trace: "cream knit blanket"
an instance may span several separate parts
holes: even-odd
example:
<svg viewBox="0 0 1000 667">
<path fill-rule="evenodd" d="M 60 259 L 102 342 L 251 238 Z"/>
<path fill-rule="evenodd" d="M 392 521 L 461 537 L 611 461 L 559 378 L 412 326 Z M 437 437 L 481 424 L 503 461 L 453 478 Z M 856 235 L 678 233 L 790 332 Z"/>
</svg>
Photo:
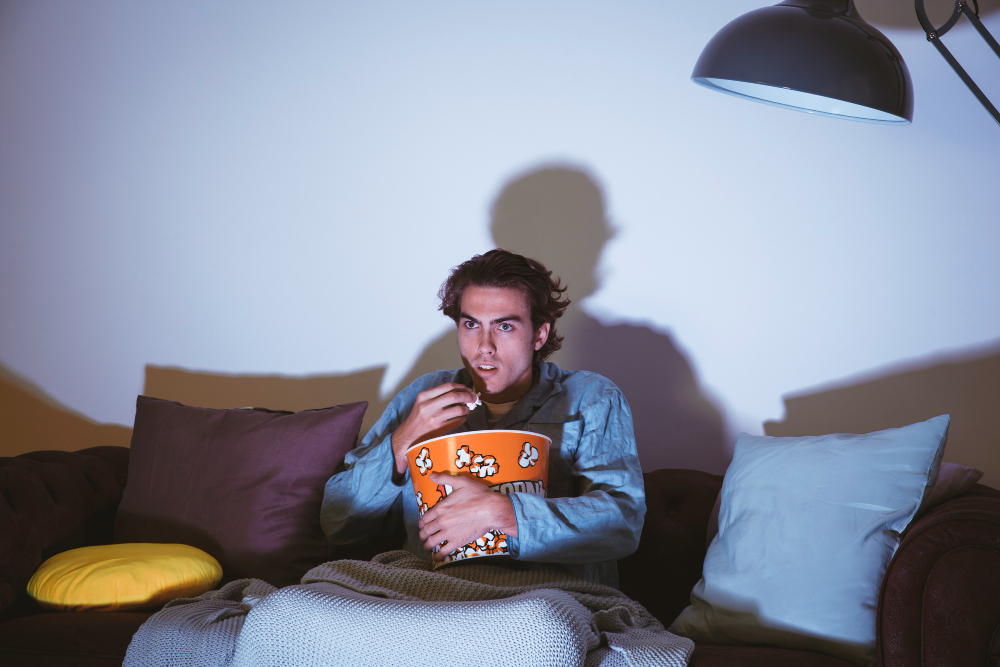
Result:
<svg viewBox="0 0 1000 667">
<path fill-rule="evenodd" d="M 132 638 L 124 665 L 128 667 L 180 666 L 241 667 L 332 665 L 527 665 L 644 666 L 683 667 L 694 648 L 693 641 L 671 634 L 639 604 L 612 588 L 574 577 L 558 568 L 510 569 L 484 561 L 461 562 L 434 572 L 426 561 L 404 551 L 384 553 L 369 562 L 336 560 L 308 571 L 300 585 L 277 589 L 255 579 L 240 580 L 196 598 L 175 600 L 149 619 Z"/>
</svg>

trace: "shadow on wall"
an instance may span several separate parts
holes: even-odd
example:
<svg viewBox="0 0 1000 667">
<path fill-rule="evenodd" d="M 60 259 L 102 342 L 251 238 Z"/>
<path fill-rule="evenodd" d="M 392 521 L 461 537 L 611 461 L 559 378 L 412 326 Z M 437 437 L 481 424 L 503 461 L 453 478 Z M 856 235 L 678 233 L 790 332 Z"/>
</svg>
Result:
<svg viewBox="0 0 1000 667">
<path fill-rule="evenodd" d="M 786 416 L 783 421 L 764 423 L 765 433 L 774 436 L 816 435 L 835 432 L 862 433 L 902 426 L 947 413 L 952 416 L 944 460 L 976 467 L 986 471 L 981 483 L 996 487 L 1000 484 L 1000 342 L 974 357 L 918 366 L 848 386 L 785 398 Z"/>
<path fill-rule="evenodd" d="M 274 375 L 233 375 L 188 371 L 182 369 L 147 365 L 144 392 L 148 396 L 176 401 L 187 405 L 210 408 L 262 407 L 274 410 L 302 411 L 367 400 L 369 404 L 360 430 L 362 437 L 379 417 L 387 404 L 382 402 L 379 395 L 379 389 L 386 367 L 382 366 L 347 374 L 294 377 Z"/>
<path fill-rule="evenodd" d="M 0 366 L 0 456 L 13 456 L 36 450 L 50 450 L 73 451 L 89 447 L 103 445 L 130 446 L 131 428 L 112 424 L 100 424 L 57 402 L 38 387 L 4 367 Z"/>
<path fill-rule="evenodd" d="M 855 0 L 856 7 L 864 20 L 879 28 L 902 28 L 922 31 L 916 16 L 913 0 Z M 936 27 L 940 27 L 950 16 L 955 6 L 954 0 L 925 0 L 925 7 L 929 18 Z M 1000 0 L 978 0 L 980 17 L 985 18 L 1000 9 Z"/>
<path fill-rule="evenodd" d="M 350 374 L 302 377 L 234 375 L 188 371 L 182 369 L 147 366 L 144 393 L 151 396 L 207 408 L 261 407 L 280 410 L 298 411 L 366 400 L 370 403 L 361 426 L 363 435 L 387 406 L 379 397 L 379 387 L 386 367 L 378 367 Z M 55 401 L 39 388 L 0 365 L 0 456 L 13 456 L 27 452 L 46 449 L 68 451 L 103 445 L 130 446 L 132 428 L 114 424 L 100 424 Z"/>
<path fill-rule="evenodd" d="M 551 359 L 563 368 L 595 371 L 611 379 L 624 393 L 632 409 L 639 456 L 645 471 L 668 467 L 696 469 L 718 474 L 726 470 L 731 454 L 725 443 L 723 421 L 719 412 L 702 394 L 688 361 L 667 334 L 645 326 L 629 324 L 607 325 L 585 312 L 579 303 L 600 288 L 597 267 L 604 246 L 614 234 L 607 220 L 603 192 L 590 175 L 575 168 L 556 166 L 526 172 L 506 184 L 492 206 L 491 231 L 495 245 L 540 260 L 566 283 L 573 303 L 556 325 L 559 333 L 565 337 L 562 348 Z M 462 366 L 454 331 L 450 331 L 428 345 L 396 391 L 426 372 Z"/>
<path fill-rule="evenodd" d="M 689 468 L 722 474 L 732 454 L 725 445 L 722 415 L 701 393 L 690 364 L 668 334 L 644 326 L 629 324 L 607 325 L 585 312 L 579 303 L 598 290 L 597 265 L 603 248 L 613 234 L 605 215 L 603 191 L 588 174 L 573 168 L 551 167 L 525 173 L 505 185 L 492 207 L 491 230 L 496 245 L 541 260 L 567 283 L 573 303 L 557 326 L 566 341 L 552 359 L 564 368 L 585 369 L 603 374 L 621 387 L 632 409 L 640 459 L 645 471 L 663 468 Z M 218 374 L 147 365 L 143 394 L 208 408 L 262 407 L 296 411 L 364 400 L 370 402 L 362 426 L 362 435 L 374 424 L 393 395 L 423 373 L 462 366 L 454 328 L 429 344 L 399 385 L 382 400 L 379 390 L 386 368 L 382 366 L 348 374 L 301 377 Z M 4 432 L 0 454 L 10 455 L 45 448 L 72 450 L 95 445 L 129 445 L 131 430 L 123 426 L 97 424 L 59 404 L 22 379 L 4 371 L 0 375 L 0 402 Z"/>
</svg>

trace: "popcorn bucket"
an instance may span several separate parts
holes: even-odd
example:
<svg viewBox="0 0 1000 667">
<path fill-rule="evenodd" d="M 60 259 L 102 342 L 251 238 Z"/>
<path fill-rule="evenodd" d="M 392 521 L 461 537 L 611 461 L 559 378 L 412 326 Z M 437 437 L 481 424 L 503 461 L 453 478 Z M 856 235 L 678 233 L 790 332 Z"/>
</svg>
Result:
<svg viewBox="0 0 1000 667">
<path fill-rule="evenodd" d="M 443 436 L 422 442 L 409 448 L 406 455 L 418 509 L 421 515 L 453 491 L 451 485 L 432 482 L 429 475 L 433 472 L 458 474 L 475 479 L 489 486 L 491 490 L 504 494 L 519 492 L 545 497 L 548 483 L 548 457 L 551 440 L 545 436 L 531 432 L 510 430 L 488 430 L 467 432 Z M 446 559 L 434 567 L 474 557 L 508 555 L 507 536 L 500 531 L 492 530 L 481 538 L 453 551 Z"/>
</svg>

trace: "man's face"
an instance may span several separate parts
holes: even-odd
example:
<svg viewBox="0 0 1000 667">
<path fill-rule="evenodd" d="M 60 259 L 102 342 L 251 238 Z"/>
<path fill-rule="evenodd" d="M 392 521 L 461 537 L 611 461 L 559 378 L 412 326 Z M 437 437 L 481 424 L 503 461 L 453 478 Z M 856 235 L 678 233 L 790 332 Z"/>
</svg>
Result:
<svg viewBox="0 0 1000 667">
<path fill-rule="evenodd" d="M 495 288 L 470 286 L 464 289 L 461 300 L 461 315 L 458 322 L 458 341 L 463 363 L 472 376 L 475 389 L 481 392 L 483 399 L 491 403 L 504 403 L 517 400 L 531 388 L 533 380 L 533 354 L 546 342 L 550 326 L 546 322 L 535 332 L 532 327 L 529 308 L 523 295 L 516 288 Z"/>
</svg>

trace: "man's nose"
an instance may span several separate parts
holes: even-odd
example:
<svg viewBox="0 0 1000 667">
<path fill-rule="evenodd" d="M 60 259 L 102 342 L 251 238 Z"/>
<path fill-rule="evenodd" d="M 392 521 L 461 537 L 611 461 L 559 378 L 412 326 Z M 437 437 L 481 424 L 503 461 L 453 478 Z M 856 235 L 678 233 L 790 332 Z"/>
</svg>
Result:
<svg viewBox="0 0 1000 667">
<path fill-rule="evenodd" d="M 479 353 L 488 353 L 492 354 L 496 349 L 492 334 L 489 332 L 484 332 L 481 336 L 479 342 Z"/>
</svg>

